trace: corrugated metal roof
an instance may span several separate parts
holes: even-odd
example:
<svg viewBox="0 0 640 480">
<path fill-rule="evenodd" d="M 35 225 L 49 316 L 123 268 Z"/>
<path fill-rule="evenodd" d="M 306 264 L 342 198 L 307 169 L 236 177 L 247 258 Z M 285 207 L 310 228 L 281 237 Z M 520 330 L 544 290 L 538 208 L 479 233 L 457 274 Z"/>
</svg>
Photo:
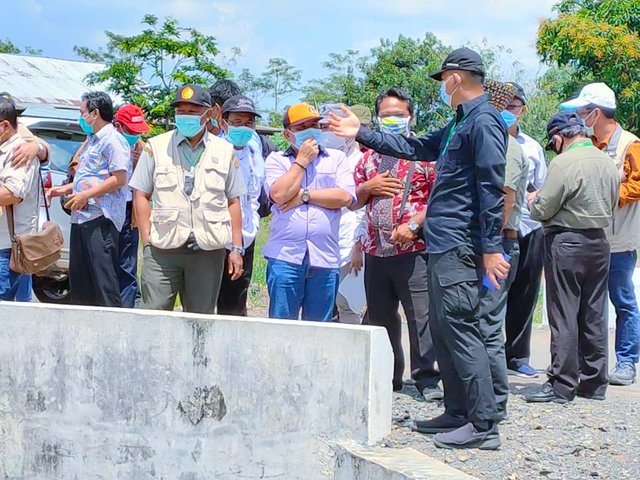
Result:
<svg viewBox="0 0 640 480">
<path fill-rule="evenodd" d="M 7 54 L 0 54 L 0 91 L 7 91 L 20 103 L 64 105 L 79 105 L 81 95 L 86 91 L 104 89 L 100 85 L 88 86 L 85 79 L 88 74 L 105 69 L 103 64 L 56 59 L 44 57 Z"/>
</svg>

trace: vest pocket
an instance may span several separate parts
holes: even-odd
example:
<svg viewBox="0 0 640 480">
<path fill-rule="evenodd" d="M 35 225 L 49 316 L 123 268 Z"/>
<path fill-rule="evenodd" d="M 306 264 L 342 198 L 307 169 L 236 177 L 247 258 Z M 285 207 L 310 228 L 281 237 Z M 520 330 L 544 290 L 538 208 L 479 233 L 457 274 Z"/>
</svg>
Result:
<svg viewBox="0 0 640 480">
<path fill-rule="evenodd" d="M 151 216 L 151 236 L 155 233 L 156 238 L 160 241 L 160 245 L 164 244 L 163 240 L 168 240 L 168 236 L 176 229 L 179 211 L 179 209 L 153 209 Z"/>
<path fill-rule="evenodd" d="M 200 211 L 203 219 L 202 228 L 207 240 L 207 247 L 210 249 L 223 247 L 231 243 L 231 235 L 230 216 L 227 209 L 216 210 L 204 209 Z"/>
<path fill-rule="evenodd" d="M 225 175 L 220 171 L 219 167 L 215 166 L 207 166 L 205 169 L 205 185 L 208 189 L 212 189 L 224 191 L 225 185 Z"/>
<path fill-rule="evenodd" d="M 169 168 L 164 167 L 160 167 L 156 169 L 154 184 L 156 188 L 161 189 L 172 189 L 177 188 L 178 183 L 177 180 L 177 176 L 174 170 Z"/>
</svg>

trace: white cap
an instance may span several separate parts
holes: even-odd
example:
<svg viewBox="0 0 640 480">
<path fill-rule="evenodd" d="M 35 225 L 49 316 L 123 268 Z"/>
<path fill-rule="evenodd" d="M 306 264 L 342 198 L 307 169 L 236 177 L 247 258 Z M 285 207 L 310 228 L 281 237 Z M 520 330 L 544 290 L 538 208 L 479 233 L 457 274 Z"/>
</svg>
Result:
<svg viewBox="0 0 640 480">
<path fill-rule="evenodd" d="M 605 84 L 603 83 L 594 83 L 584 86 L 577 98 L 563 103 L 559 106 L 564 109 L 577 109 L 591 104 L 599 107 L 612 109 L 616 109 L 616 99 L 614 91 Z"/>
</svg>

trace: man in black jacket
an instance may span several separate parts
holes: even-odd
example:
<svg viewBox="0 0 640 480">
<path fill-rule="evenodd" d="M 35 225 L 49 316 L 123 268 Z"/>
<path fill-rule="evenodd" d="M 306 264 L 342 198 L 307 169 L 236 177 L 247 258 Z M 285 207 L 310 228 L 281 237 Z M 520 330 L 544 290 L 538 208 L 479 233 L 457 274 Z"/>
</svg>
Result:
<svg viewBox="0 0 640 480">
<path fill-rule="evenodd" d="M 358 119 L 346 110 L 347 118 L 332 116 L 331 127 L 336 134 L 355 138 L 358 142 L 384 154 L 412 160 L 437 161 L 435 184 L 431 194 L 424 228 L 429 256 L 429 289 L 432 334 L 444 386 L 445 400 L 445 413 L 429 421 L 417 422 L 418 430 L 427 433 L 438 433 L 434 440 L 437 446 L 445 448 L 466 448 L 497 449 L 501 443 L 495 419 L 496 407 L 488 356 L 479 324 L 478 307 L 483 284 L 499 289 L 499 279 L 506 278 L 510 264 L 504 259 L 502 243 L 503 193 L 507 131 L 499 113 L 489 104 L 489 97 L 483 90 L 484 66 L 479 55 L 470 49 L 462 48 L 452 52 L 445 60 L 440 70 L 430 76 L 441 83 L 441 100 L 455 110 L 455 117 L 447 127 L 422 138 L 378 133 L 360 127 Z"/>
</svg>

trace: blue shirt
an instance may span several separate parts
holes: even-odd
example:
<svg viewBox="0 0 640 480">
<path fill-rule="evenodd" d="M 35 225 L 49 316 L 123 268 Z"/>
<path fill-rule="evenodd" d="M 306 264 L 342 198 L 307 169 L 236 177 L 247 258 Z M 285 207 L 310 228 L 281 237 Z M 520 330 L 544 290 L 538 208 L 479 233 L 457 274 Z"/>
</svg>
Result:
<svg viewBox="0 0 640 480">
<path fill-rule="evenodd" d="M 128 172 L 132 161 L 130 147 L 126 139 L 109 123 L 95 134 L 88 137 L 87 143 L 78 160 L 78 165 L 73 184 L 73 193 L 85 191 L 95 187 L 105 181 L 116 171 Z M 110 219 L 120 232 L 124 223 L 127 198 L 127 188 L 126 184 L 112 193 L 108 193 L 99 198 L 91 198 L 83 209 L 72 212 L 71 223 L 81 224 L 103 216 Z"/>
<path fill-rule="evenodd" d="M 429 201 L 424 229 L 429 253 L 443 253 L 461 245 L 471 245 L 480 253 L 502 253 L 502 233 L 504 201 L 503 192 L 506 159 L 507 135 L 506 127 L 499 114 L 489 102 L 489 96 L 484 94 L 457 107 L 455 117 L 448 126 L 425 137 L 413 137 L 380 133 L 364 128 L 360 129 L 356 138 L 358 142 L 383 154 L 415 161 L 436 161 L 436 177 Z"/>
</svg>

